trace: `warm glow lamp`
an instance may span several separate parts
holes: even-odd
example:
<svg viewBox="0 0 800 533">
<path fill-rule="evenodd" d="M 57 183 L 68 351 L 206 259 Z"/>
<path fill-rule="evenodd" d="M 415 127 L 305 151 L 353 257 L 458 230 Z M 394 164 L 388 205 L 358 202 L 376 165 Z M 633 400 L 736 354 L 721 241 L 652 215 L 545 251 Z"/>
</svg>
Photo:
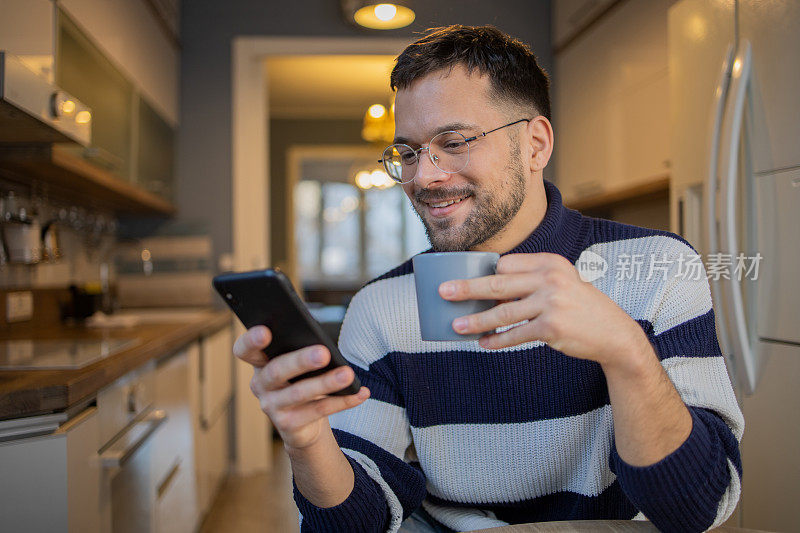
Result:
<svg viewBox="0 0 800 533">
<path fill-rule="evenodd" d="M 382 3 L 375 0 L 342 0 L 342 5 L 345 15 L 349 22 L 354 23 L 366 28 L 384 30 L 401 28 L 409 25 L 415 20 L 415 14 L 407 0 L 398 0 Z"/>
</svg>

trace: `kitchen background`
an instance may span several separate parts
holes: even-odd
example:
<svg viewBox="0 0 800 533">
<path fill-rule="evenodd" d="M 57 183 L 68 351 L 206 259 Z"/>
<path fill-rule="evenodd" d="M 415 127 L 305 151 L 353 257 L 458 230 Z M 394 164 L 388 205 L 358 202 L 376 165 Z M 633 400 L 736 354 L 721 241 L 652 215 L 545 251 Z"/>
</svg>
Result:
<svg viewBox="0 0 800 533">
<path fill-rule="evenodd" d="M 374 163 L 393 132 L 389 75 L 395 55 L 423 29 L 443 24 L 493 24 L 529 44 L 551 77 L 556 150 L 544 176 L 557 184 L 567 205 L 589 215 L 681 233 L 704 254 L 723 249 L 759 250 L 774 261 L 760 284 L 714 286 L 720 334 L 746 417 L 743 500 L 730 524 L 779 531 L 800 531 L 792 504 L 800 497 L 800 419 L 786 408 L 798 402 L 794 384 L 800 376 L 797 330 L 796 238 L 800 159 L 797 93 L 800 89 L 800 7 L 790 2 L 746 0 L 485 0 L 398 2 L 396 19 L 412 8 L 415 20 L 399 29 L 370 29 L 355 24 L 352 14 L 367 1 L 0 0 L 0 50 L 3 54 L 0 111 L 0 221 L 4 245 L 0 257 L 0 461 L 11 482 L 0 487 L 3 515 L 20 528 L 37 530 L 225 530 L 229 528 L 283 531 L 297 528 L 281 448 L 249 390 L 249 369 L 230 358 L 230 344 L 240 331 L 210 291 L 210 278 L 220 271 L 279 266 L 290 276 L 323 326 L 335 337 L 350 297 L 366 281 L 429 246 L 421 225 L 401 192 Z M 732 153 L 739 186 L 710 184 L 708 164 L 720 153 Z M 142 524 L 121 497 L 135 485 Z M 717 236 L 717 222 L 742 228 L 739 236 Z M 31 502 L 45 493 L 53 512 L 39 513 Z M 745 108 L 733 106 L 739 86 L 748 89 Z M 739 83 L 742 66 L 753 63 L 753 81 Z M 88 471 L 80 449 L 102 457 Z M 735 202 L 708 203 L 719 188 Z M 734 116 L 745 116 L 745 133 L 733 133 Z"/>
</svg>

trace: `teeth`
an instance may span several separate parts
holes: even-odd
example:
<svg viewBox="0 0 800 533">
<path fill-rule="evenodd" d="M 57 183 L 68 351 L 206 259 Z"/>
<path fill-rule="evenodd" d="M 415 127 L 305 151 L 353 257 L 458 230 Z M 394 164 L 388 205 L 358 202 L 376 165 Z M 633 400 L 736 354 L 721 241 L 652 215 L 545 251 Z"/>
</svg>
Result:
<svg viewBox="0 0 800 533">
<path fill-rule="evenodd" d="M 457 203 L 463 200 L 465 198 L 459 198 L 461 199 L 453 200 L 436 204 L 431 204 L 430 203 L 431 207 L 438 208 L 446 207 L 453 204 Z"/>
</svg>

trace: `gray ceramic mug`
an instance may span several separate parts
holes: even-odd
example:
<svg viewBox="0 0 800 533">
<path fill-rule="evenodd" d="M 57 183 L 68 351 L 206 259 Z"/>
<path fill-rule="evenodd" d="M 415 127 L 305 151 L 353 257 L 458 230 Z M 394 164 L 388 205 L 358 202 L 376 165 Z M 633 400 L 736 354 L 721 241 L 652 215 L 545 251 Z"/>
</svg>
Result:
<svg viewBox="0 0 800 533">
<path fill-rule="evenodd" d="M 488 310 L 497 303 L 491 300 L 447 301 L 439 295 L 439 285 L 445 281 L 480 277 L 495 274 L 499 254 L 491 252 L 458 252 L 423 253 L 413 257 L 413 263 L 421 336 L 424 341 L 457 341 L 474 340 L 480 338 L 480 334 L 461 335 L 455 332 L 452 327 L 453 320 L 458 317 Z"/>
</svg>

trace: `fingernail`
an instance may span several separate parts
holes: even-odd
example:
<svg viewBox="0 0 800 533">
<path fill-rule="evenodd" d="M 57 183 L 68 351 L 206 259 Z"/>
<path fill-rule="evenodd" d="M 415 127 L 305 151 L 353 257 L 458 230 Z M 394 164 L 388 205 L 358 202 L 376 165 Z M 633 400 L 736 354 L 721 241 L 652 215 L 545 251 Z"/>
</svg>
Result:
<svg viewBox="0 0 800 533">
<path fill-rule="evenodd" d="M 458 331 L 461 331 L 467 328 L 467 319 L 463 318 L 458 318 L 454 320 L 453 325 L 454 329 Z"/>
<path fill-rule="evenodd" d="M 455 292 L 455 287 L 453 283 L 449 282 L 444 282 L 440 287 L 440 291 L 443 296 L 452 296 Z"/>
<path fill-rule="evenodd" d="M 349 376 L 347 370 L 345 369 L 340 369 L 336 374 L 335 378 L 338 382 L 342 382 L 343 383 L 349 380 Z"/>
<path fill-rule="evenodd" d="M 325 360 L 325 353 L 320 349 L 321 350 L 316 350 L 313 354 L 312 359 L 315 364 L 322 364 Z"/>
</svg>

